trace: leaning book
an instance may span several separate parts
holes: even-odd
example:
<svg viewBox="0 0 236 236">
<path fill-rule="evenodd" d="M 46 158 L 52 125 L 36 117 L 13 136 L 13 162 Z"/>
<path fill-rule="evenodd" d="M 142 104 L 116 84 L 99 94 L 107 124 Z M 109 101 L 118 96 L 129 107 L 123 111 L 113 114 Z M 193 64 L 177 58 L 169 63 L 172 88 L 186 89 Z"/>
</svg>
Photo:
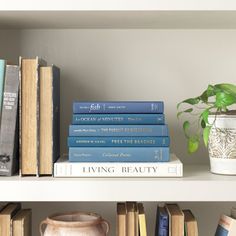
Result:
<svg viewBox="0 0 236 236">
<path fill-rule="evenodd" d="M 183 177 L 183 165 L 181 161 L 173 154 L 171 153 L 170 162 L 138 163 L 124 163 L 120 162 L 114 163 L 93 163 L 95 162 L 88 163 L 70 162 L 66 159 L 62 157 L 54 164 L 54 177 Z"/>
</svg>

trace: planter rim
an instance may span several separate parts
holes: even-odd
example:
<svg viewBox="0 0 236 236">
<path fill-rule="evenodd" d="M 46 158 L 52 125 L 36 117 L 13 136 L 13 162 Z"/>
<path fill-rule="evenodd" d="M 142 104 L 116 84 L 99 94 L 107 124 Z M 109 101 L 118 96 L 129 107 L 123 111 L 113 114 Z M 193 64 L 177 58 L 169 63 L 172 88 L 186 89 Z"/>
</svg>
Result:
<svg viewBox="0 0 236 236">
<path fill-rule="evenodd" d="M 220 114 L 214 115 L 216 114 L 211 114 L 210 113 L 209 118 L 215 118 L 216 115 L 216 119 L 221 118 L 222 119 L 223 118 L 227 118 L 225 119 L 230 118 L 236 118 L 236 114 Z"/>
</svg>

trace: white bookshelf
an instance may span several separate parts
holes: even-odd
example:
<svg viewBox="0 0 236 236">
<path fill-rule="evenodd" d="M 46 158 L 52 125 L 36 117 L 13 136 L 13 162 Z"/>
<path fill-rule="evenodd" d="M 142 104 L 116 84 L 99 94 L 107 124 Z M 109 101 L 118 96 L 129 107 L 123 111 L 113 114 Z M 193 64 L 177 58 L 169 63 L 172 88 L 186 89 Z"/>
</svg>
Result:
<svg viewBox="0 0 236 236">
<path fill-rule="evenodd" d="M 199 153 L 191 157 L 186 152 L 186 146 L 180 123 L 176 120 L 176 103 L 185 98 L 197 95 L 210 83 L 230 82 L 235 84 L 236 38 L 236 2 L 232 0 L 159 0 L 136 0 L 85 0 L 81 1 L 67 0 L 49 1 L 44 4 L 38 0 L 33 1 L 25 0 L 3 0 L 0 7 L 0 56 L 16 62 L 19 55 L 29 57 L 40 56 L 47 60 L 49 64 L 53 63 L 61 67 L 61 153 L 67 153 L 66 140 L 72 112 L 71 106 L 74 99 L 93 100 L 152 100 L 163 99 L 166 105 L 165 111 L 171 134 L 171 148 L 184 163 L 184 178 L 148 178 L 72 179 L 45 177 L 40 178 L 30 177 L 18 177 L 0 178 L 0 201 L 22 201 L 26 207 L 32 207 L 34 212 L 34 236 L 38 235 L 38 223 L 49 214 L 60 211 L 80 209 L 97 212 L 111 219 L 112 227 L 111 235 L 115 235 L 115 201 L 144 201 L 147 208 L 147 216 L 150 220 L 149 233 L 153 236 L 156 202 L 178 202 L 185 207 L 192 208 L 199 220 L 200 235 L 209 236 L 213 235 L 220 214 L 228 211 L 236 201 L 235 176 L 226 176 L 214 175 L 209 172 L 208 155 L 206 149 L 201 149 Z"/>
</svg>

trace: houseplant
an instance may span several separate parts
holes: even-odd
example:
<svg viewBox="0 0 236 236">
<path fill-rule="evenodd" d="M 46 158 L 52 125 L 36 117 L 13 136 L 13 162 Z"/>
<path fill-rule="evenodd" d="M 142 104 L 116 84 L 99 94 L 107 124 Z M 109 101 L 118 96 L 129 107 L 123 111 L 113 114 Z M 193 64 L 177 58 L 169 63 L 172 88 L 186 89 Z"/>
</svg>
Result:
<svg viewBox="0 0 236 236">
<path fill-rule="evenodd" d="M 197 151 L 202 139 L 209 152 L 211 168 L 211 172 L 219 174 L 223 174 L 236 175 L 236 112 L 233 107 L 236 103 L 236 85 L 232 84 L 224 84 L 209 85 L 205 91 L 199 96 L 187 99 L 179 103 L 177 106 L 178 111 L 177 116 L 179 118 L 185 115 L 193 116 L 189 119 L 184 119 L 183 126 L 183 130 L 187 141 L 189 154 Z M 189 107 L 183 108 L 184 104 Z"/>
</svg>

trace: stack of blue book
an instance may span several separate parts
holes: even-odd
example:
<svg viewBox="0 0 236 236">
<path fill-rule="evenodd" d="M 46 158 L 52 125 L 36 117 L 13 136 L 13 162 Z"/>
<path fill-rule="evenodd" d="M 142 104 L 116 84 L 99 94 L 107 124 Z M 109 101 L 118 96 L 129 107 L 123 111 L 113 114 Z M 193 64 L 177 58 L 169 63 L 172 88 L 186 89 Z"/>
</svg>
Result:
<svg viewBox="0 0 236 236">
<path fill-rule="evenodd" d="M 168 127 L 165 123 L 164 110 L 164 103 L 160 101 L 154 102 L 73 102 L 73 116 L 72 123 L 69 127 L 69 135 L 68 139 L 69 153 L 69 162 L 109 162 L 131 162 L 135 163 L 152 162 L 168 162 L 170 159 L 169 142 L 170 143 Z"/>
</svg>

